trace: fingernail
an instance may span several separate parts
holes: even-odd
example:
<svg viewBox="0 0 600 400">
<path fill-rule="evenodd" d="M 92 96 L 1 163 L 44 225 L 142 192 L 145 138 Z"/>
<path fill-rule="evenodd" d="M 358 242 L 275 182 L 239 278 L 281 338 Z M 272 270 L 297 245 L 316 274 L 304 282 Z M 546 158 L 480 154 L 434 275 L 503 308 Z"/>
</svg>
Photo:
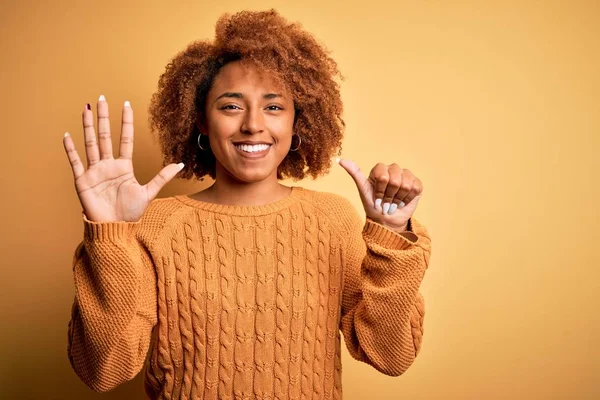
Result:
<svg viewBox="0 0 600 400">
<path fill-rule="evenodd" d="M 336 163 L 338 163 L 339 165 L 340 159 L 339 157 L 335 159 Z"/>
<path fill-rule="evenodd" d="M 391 215 L 395 212 L 398 206 L 396 203 L 392 203 L 389 210 L 388 214 Z"/>
<path fill-rule="evenodd" d="M 399 207 L 401 208 L 405 206 L 405 203 L 402 201 L 401 200 Z"/>
<path fill-rule="evenodd" d="M 105 97 L 104 95 L 100 95 L 98 101 L 105 101 Z"/>
<path fill-rule="evenodd" d="M 183 169 L 184 165 L 184 163 L 178 163 L 177 165 L 179 169 L 179 170 Z"/>
<path fill-rule="evenodd" d="M 375 208 L 378 209 L 380 207 L 382 200 L 383 199 L 376 199 L 375 204 Z"/>
<path fill-rule="evenodd" d="M 69 136 L 70 136 L 69 132 L 65 132 L 63 138 L 65 138 Z"/>
<path fill-rule="evenodd" d="M 86 103 L 86 110 L 91 110 L 91 107 L 89 103 Z"/>
<path fill-rule="evenodd" d="M 390 203 L 384 203 L 383 206 L 383 214 L 387 214 L 390 207 Z"/>
<path fill-rule="evenodd" d="M 124 104 L 125 107 L 130 107 L 130 102 L 129 101 L 125 101 Z"/>
</svg>

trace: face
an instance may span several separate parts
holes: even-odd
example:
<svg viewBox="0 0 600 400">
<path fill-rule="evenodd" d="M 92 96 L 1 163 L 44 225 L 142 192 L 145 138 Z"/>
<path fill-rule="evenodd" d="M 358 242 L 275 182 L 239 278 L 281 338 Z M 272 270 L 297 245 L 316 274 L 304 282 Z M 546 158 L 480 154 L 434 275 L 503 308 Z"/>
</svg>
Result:
<svg viewBox="0 0 600 400">
<path fill-rule="evenodd" d="M 224 174 L 241 183 L 249 183 L 270 179 L 277 180 L 277 168 L 289 152 L 291 142 L 294 119 L 294 108 L 293 101 L 289 92 L 275 85 L 269 77 L 249 68 L 244 69 L 239 62 L 231 62 L 222 67 L 215 79 L 206 99 L 206 120 L 204 130 L 200 127 L 201 132 L 208 134 L 211 148 L 217 161 L 217 179 Z"/>
</svg>

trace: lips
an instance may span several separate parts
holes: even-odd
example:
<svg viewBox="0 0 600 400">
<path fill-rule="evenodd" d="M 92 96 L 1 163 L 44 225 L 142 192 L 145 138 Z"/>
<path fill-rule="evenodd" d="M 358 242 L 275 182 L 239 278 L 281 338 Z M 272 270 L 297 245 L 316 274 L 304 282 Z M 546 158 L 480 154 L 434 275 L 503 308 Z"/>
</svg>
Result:
<svg viewBox="0 0 600 400">
<path fill-rule="evenodd" d="M 271 147 L 271 144 L 265 143 L 261 143 L 257 144 L 251 144 L 253 145 L 245 144 L 233 144 L 239 154 L 246 158 L 254 159 L 261 158 L 267 155 Z"/>
<path fill-rule="evenodd" d="M 268 149 L 271 145 L 267 144 L 257 144 L 253 145 L 243 144 L 238 144 L 240 145 L 235 145 L 235 147 L 243 151 L 251 153 L 261 151 Z"/>
<path fill-rule="evenodd" d="M 264 144 L 271 145 L 274 143 L 262 141 L 252 141 L 246 140 L 244 141 L 231 142 L 235 145 L 240 145 L 242 144 L 251 145 Z"/>
</svg>

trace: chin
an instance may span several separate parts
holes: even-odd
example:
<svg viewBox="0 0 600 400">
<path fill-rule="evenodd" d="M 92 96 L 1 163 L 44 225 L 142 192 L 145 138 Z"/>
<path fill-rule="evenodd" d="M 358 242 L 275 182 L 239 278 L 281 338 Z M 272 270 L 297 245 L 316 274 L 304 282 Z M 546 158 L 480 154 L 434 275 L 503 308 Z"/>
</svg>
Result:
<svg viewBox="0 0 600 400">
<path fill-rule="evenodd" d="M 246 183 L 251 183 L 263 181 L 269 178 L 271 175 L 276 174 L 276 171 L 272 171 L 261 169 L 255 169 L 253 170 L 247 169 L 245 170 L 229 171 L 230 175 L 234 178 L 241 182 Z"/>
</svg>

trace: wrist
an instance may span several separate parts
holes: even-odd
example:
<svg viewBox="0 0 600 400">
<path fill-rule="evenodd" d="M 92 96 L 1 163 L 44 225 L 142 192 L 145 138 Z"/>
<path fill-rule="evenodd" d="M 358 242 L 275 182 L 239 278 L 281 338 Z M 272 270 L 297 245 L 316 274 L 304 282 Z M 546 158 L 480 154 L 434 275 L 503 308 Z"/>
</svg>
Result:
<svg viewBox="0 0 600 400">
<path fill-rule="evenodd" d="M 405 223 L 402 225 L 391 225 L 382 220 L 381 221 L 370 217 L 366 217 L 372 221 L 385 227 L 388 229 L 397 233 L 410 232 L 412 232 L 412 228 L 411 224 L 410 219 Z"/>
<path fill-rule="evenodd" d="M 400 233 L 405 232 L 413 232 L 412 230 L 411 219 L 409 218 L 405 224 L 400 228 L 401 230 L 396 231 Z"/>
<path fill-rule="evenodd" d="M 408 224 L 405 224 L 405 225 L 397 229 L 393 229 L 397 232 L 400 233 L 408 231 Z"/>
</svg>

